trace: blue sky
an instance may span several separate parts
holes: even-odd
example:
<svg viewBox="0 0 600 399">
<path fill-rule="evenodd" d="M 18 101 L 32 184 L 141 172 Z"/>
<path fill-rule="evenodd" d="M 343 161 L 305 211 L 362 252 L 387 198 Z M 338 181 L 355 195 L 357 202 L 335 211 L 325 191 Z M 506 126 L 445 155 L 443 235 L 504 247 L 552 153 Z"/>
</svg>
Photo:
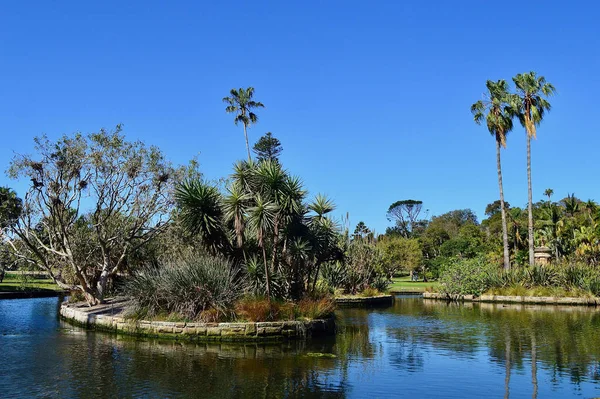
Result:
<svg viewBox="0 0 600 399">
<path fill-rule="evenodd" d="M 552 110 L 540 128 L 532 149 L 534 199 L 541 199 L 544 188 L 552 187 L 559 198 L 571 192 L 584 199 L 600 199 L 597 162 L 600 137 L 596 121 L 600 58 L 600 6 L 593 1 L 561 2 L 413 1 L 201 2 L 6 2 L 0 5 L 0 165 L 5 170 L 14 153 L 33 152 L 33 136 L 45 133 L 54 138 L 64 133 L 91 132 L 123 122 L 127 137 L 159 146 L 174 163 L 185 163 L 197 154 L 205 177 L 215 179 L 229 174 L 234 161 L 246 155 L 242 129 L 234 125 L 221 100 L 232 87 L 255 86 L 257 99 L 265 104 L 259 123 L 248 131 L 252 142 L 269 130 L 283 142 L 282 162 L 291 172 L 302 177 L 311 194 L 324 193 L 335 199 L 339 215 L 349 212 L 352 224 L 362 220 L 381 233 L 390 224 L 384 216 L 389 205 L 398 199 L 420 199 L 433 215 L 459 208 L 472 208 L 482 219 L 486 204 L 498 198 L 494 141 L 485 128 L 474 124 L 468 107 L 482 96 L 486 79 L 509 79 L 517 73 L 535 70 L 558 88 Z M 527 204 L 525 134 L 520 126 L 510 134 L 503 160 L 506 199 L 515 206 Z M 25 185 L 1 175 L 0 185 L 9 185 L 21 193 Z"/>
</svg>

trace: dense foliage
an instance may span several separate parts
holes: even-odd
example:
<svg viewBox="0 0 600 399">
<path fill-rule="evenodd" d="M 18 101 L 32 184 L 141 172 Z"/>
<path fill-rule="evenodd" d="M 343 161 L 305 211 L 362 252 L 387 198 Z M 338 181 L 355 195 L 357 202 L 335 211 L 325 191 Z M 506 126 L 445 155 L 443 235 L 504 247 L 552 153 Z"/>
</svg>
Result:
<svg viewBox="0 0 600 399">
<path fill-rule="evenodd" d="M 315 290 L 321 266 L 325 262 L 343 259 L 343 254 L 338 245 L 339 230 L 335 223 L 328 215 L 334 208 L 333 202 L 318 194 L 312 202 L 306 202 L 307 193 L 298 177 L 293 176 L 274 160 L 266 159 L 260 162 L 242 161 L 237 163 L 224 192 L 207 182 L 198 179 L 189 180 L 178 186 L 176 196 L 183 224 L 191 234 L 198 236 L 205 249 L 215 255 L 219 255 L 232 259 L 234 264 L 243 266 L 245 274 L 252 277 L 252 283 L 256 291 L 263 293 L 268 297 L 300 299 L 305 293 Z M 258 269 L 259 261 L 263 270 Z"/>
<path fill-rule="evenodd" d="M 214 321 L 227 316 L 233 307 L 233 303 L 244 293 L 243 282 L 238 278 L 236 270 L 224 259 L 196 253 L 188 253 L 166 262 L 156 267 L 147 267 L 139 271 L 124 286 L 123 293 L 132 299 L 132 312 L 137 317 L 155 317 L 161 314 L 167 315 L 174 314 L 180 315 L 188 319 L 198 319 L 206 321 Z"/>
<path fill-rule="evenodd" d="M 518 267 L 508 270 L 502 270 L 482 256 L 475 259 L 455 260 L 444 266 L 440 278 L 440 292 L 452 295 L 480 295 L 486 292 L 504 295 L 562 296 L 600 296 L 600 270 L 580 262 L 563 262 L 543 266 L 539 265 Z"/>
</svg>

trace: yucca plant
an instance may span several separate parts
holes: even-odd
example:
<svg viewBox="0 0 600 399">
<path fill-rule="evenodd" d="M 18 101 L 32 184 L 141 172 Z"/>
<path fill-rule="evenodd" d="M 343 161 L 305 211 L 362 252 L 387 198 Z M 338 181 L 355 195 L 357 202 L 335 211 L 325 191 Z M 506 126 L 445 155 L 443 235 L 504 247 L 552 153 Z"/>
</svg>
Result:
<svg viewBox="0 0 600 399">
<path fill-rule="evenodd" d="M 245 290 L 244 281 L 238 278 L 237 272 L 228 261 L 223 258 L 190 252 L 182 255 L 178 258 L 164 263 L 158 267 L 141 269 L 124 287 L 124 291 L 131 299 L 131 313 L 140 317 L 153 317 L 160 314 L 175 314 L 190 320 L 202 320 L 203 312 L 210 311 L 219 315 L 225 317 L 232 308 L 234 303 Z"/>
</svg>

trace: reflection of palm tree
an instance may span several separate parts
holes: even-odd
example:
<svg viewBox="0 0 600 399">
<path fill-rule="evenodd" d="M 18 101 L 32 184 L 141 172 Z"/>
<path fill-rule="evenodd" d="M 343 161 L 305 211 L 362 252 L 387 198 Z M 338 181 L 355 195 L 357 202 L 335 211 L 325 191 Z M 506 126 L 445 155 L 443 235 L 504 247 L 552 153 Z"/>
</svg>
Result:
<svg viewBox="0 0 600 399">
<path fill-rule="evenodd" d="M 531 362 L 532 384 L 533 388 L 532 399 L 537 399 L 538 392 L 537 369 L 537 347 L 535 335 L 535 331 L 531 331 Z"/>
<path fill-rule="evenodd" d="M 511 348 L 510 335 L 507 331 L 505 338 L 505 394 L 504 399 L 508 399 L 510 393 L 509 388 L 511 373 Z"/>
</svg>

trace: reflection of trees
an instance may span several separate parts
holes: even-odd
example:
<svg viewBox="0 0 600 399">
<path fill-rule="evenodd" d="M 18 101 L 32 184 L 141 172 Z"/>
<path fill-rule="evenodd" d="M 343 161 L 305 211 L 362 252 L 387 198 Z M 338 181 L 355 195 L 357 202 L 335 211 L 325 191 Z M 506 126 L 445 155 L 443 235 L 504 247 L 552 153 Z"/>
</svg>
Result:
<svg viewBox="0 0 600 399">
<path fill-rule="evenodd" d="M 505 368 L 507 385 L 510 380 L 510 369 L 523 369 L 530 365 L 533 397 L 537 397 L 538 386 L 537 373 L 539 365 L 550 371 L 554 381 L 567 377 L 576 385 L 584 379 L 599 381 L 598 364 L 600 353 L 600 312 L 594 308 L 470 303 L 463 304 L 407 299 L 398 300 L 392 311 L 404 317 L 403 323 L 390 331 L 399 342 L 408 347 L 413 345 L 417 348 L 414 356 L 419 357 L 429 347 L 445 351 L 452 355 L 469 357 L 480 347 L 487 347 L 492 361 Z M 407 368 L 405 362 L 397 365 Z"/>
<path fill-rule="evenodd" d="M 215 343 L 205 344 L 184 344 L 180 342 L 139 341 L 106 334 L 72 335 L 73 343 L 65 347 L 61 358 L 70 363 L 69 367 L 73 370 L 70 388 L 77 392 L 73 396 L 90 398 L 97 397 L 150 397 L 230 398 L 255 397 L 259 398 L 306 397 L 345 398 L 345 386 L 336 370 L 337 359 L 317 358 L 306 356 L 307 352 L 315 350 L 331 351 L 333 345 L 329 342 L 316 343 L 294 342 L 266 345 L 256 344 Z"/>
</svg>

